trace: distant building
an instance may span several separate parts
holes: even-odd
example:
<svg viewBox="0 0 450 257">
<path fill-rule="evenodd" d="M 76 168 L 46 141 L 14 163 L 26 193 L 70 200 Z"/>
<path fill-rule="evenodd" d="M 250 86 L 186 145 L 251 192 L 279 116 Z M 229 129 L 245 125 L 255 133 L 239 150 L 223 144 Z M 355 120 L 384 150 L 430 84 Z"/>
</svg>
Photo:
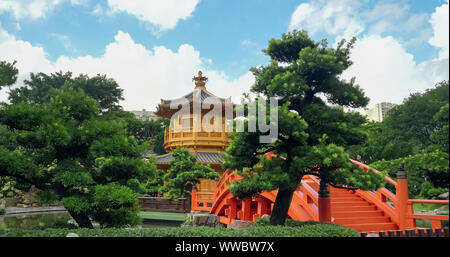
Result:
<svg viewBox="0 0 450 257">
<path fill-rule="evenodd" d="M 366 109 L 366 113 L 367 117 L 370 121 L 380 122 L 384 121 L 383 120 L 386 116 L 389 110 L 391 110 L 396 104 L 385 102 L 381 102 L 383 103 L 376 104 L 375 107 L 368 109 Z"/>
<path fill-rule="evenodd" d="M 144 121 L 152 120 L 156 120 L 158 117 L 153 113 L 155 112 L 147 111 L 146 110 L 146 109 L 141 110 L 143 111 L 127 111 L 133 113 L 136 117 L 138 119 Z"/>
</svg>

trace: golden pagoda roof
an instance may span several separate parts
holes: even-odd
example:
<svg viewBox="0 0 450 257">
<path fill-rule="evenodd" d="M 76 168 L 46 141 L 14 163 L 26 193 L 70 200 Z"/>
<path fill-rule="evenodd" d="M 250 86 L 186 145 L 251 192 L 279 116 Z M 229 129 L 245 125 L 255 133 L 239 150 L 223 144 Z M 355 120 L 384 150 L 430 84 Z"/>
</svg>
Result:
<svg viewBox="0 0 450 257">
<path fill-rule="evenodd" d="M 217 96 L 206 90 L 205 84 L 208 79 L 207 77 L 203 77 L 201 71 L 198 72 L 198 77 L 195 77 L 191 80 L 195 81 L 195 86 L 194 90 L 181 97 L 174 99 L 161 99 L 161 103 L 159 104 L 155 113 L 158 116 L 163 117 L 170 118 L 172 114 L 176 112 L 180 107 L 179 105 L 196 103 L 215 104 L 220 104 L 225 105 L 232 104 L 231 97 L 227 98 L 222 98 Z"/>
</svg>

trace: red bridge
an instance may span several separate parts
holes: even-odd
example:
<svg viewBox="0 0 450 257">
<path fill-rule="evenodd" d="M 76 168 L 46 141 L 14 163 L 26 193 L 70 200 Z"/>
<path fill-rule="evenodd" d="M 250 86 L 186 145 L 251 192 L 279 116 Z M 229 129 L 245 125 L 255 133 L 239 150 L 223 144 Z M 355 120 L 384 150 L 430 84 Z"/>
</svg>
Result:
<svg viewBox="0 0 450 257">
<path fill-rule="evenodd" d="M 431 220 L 432 229 L 441 228 L 441 220 L 449 220 L 449 215 L 435 215 L 415 214 L 413 208 L 414 203 L 449 205 L 449 200 L 421 200 L 408 198 L 408 181 L 406 177 L 398 176 L 397 181 L 385 176 L 386 181 L 395 187 L 395 194 L 385 188 L 380 188 L 376 192 L 357 190 L 338 189 L 328 186 L 330 193 L 328 198 L 319 197 L 318 193 L 320 181 L 314 176 L 309 175 L 303 177 L 300 185 L 294 193 L 290 208 L 288 212 L 288 218 L 301 221 L 318 221 L 329 222 L 352 228 L 360 232 L 396 230 L 417 229 L 416 223 L 417 219 Z M 229 183 L 243 178 L 227 170 L 219 180 L 215 182 L 214 192 L 202 192 L 192 191 L 191 209 L 195 211 L 207 211 L 219 216 L 221 223 L 228 225 L 235 219 L 250 221 L 254 221 L 265 214 L 270 215 L 277 194 L 276 190 L 270 192 L 266 191 L 253 198 L 240 201 L 232 195 L 228 188 Z M 354 160 L 349 160 L 364 170 L 371 169 L 370 167 Z M 202 200 L 206 195 L 212 196 L 213 200 Z M 376 174 L 380 172 L 372 169 Z"/>
</svg>

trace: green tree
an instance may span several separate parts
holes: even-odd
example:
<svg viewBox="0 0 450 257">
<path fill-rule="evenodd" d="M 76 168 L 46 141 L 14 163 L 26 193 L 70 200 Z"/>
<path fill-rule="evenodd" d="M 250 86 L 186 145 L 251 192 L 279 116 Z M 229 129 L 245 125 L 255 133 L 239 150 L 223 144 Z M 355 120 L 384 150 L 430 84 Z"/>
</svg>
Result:
<svg viewBox="0 0 450 257">
<path fill-rule="evenodd" d="M 408 188 L 410 197 L 415 198 L 426 198 L 431 199 L 449 190 L 449 156 L 446 152 L 436 149 L 428 148 L 417 154 L 391 160 L 380 160 L 370 164 L 370 166 L 381 171 L 385 171 L 390 177 L 396 177 L 395 171 L 399 164 L 403 162 L 408 175 Z"/>
<path fill-rule="evenodd" d="M 384 121 L 391 134 L 390 139 L 400 141 L 410 142 L 410 144 L 415 144 L 411 148 L 410 154 L 414 154 L 420 152 L 420 150 L 433 143 L 430 136 L 442 127 L 439 121 L 434 119 L 434 115 L 439 112 L 441 107 L 449 103 L 449 85 L 448 81 L 444 81 L 437 84 L 434 89 L 429 89 L 424 93 L 415 93 L 405 100 L 403 104 L 394 107 Z"/>
<path fill-rule="evenodd" d="M 362 161 L 366 163 L 370 163 L 381 160 L 391 160 L 401 158 L 420 153 L 429 146 L 437 143 L 442 145 L 443 149 L 448 149 L 448 137 L 445 130 L 449 128 L 444 126 L 448 122 L 448 111 L 442 110 L 449 102 L 449 86 L 448 81 L 444 81 L 437 84 L 434 88 L 426 90 L 424 93 L 413 93 L 401 104 L 390 110 L 383 122 L 370 123 L 362 127 L 368 137 L 367 141 L 352 148 L 351 152 L 354 159 L 359 155 Z M 440 134 L 435 134 L 440 130 Z"/>
<path fill-rule="evenodd" d="M 369 101 L 358 85 L 354 84 L 354 79 L 347 81 L 340 79 L 340 74 L 351 65 L 349 54 L 354 43 L 354 39 L 345 45 L 345 41 L 341 41 L 336 49 L 328 48 L 326 41 L 314 42 L 305 31 L 294 31 L 282 35 L 282 39 L 272 39 L 264 52 L 271 57 L 271 64 L 251 69 L 257 80 L 250 90 L 266 97 L 277 97 L 279 104 L 278 111 L 278 136 L 272 143 L 261 143 L 260 136 L 268 133 L 256 132 L 243 132 L 235 133 L 225 156 L 224 167 L 238 172 L 245 179 L 230 185 L 231 192 L 239 198 L 246 198 L 265 190 L 278 190 L 270 221 L 271 226 L 284 224 L 294 192 L 299 185 L 304 175 L 314 175 L 332 186 L 351 188 L 375 189 L 381 185 L 382 177 L 371 172 L 362 171 L 348 160 L 349 155 L 344 151 L 344 147 L 360 143 L 365 139 L 359 128 L 366 120 L 356 112 L 344 112 L 343 107 L 358 108 L 366 105 Z M 249 117 L 245 124 L 246 128 L 249 121 L 263 119 L 270 121 L 270 108 L 266 108 L 267 112 L 266 116 L 260 114 L 256 117 Z M 269 160 L 262 155 L 268 152 L 272 152 L 276 155 Z M 248 105 L 266 104 L 256 100 Z"/>
<path fill-rule="evenodd" d="M 411 94 L 404 102 L 391 110 L 383 122 L 372 122 L 363 126 L 363 130 L 368 137 L 367 141 L 360 145 L 352 146 L 351 151 L 351 157 L 360 159 L 372 167 L 387 172 L 390 176 L 395 177 L 396 168 L 401 162 L 405 163 L 408 174 L 410 197 L 432 198 L 448 190 L 449 132 L 449 88 L 448 81 L 444 81 L 437 84 L 435 88 L 429 89 L 422 93 Z"/>
<path fill-rule="evenodd" d="M 449 138 L 449 105 L 448 103 L 440 108 L 439 112 L 432 116 L 432 119 L 441 127 L 430 135 L 430 140 L 434 143 L 429 145 L 419 153 L 390 160 L 379 160 L 370 164 L 374 168 L 385 171 L 391 176 L 395 177 L 395 168 L 399 163 L 403 162 L 408 173 L 409 191 L 411 197 L 432 198 L 449 191 Z"/>
<path fill-rule="evenodd" d="M 365 163 L 372 163 L 379 160 L 386 159 L 395 159 L 407 156 L 412 152 L 412 147 L 415 145 L 410 141 L 399 141 L 394 137 L 392 132 L 384 122 L 369 122 L 361 127 L 363 133 L 367 136 L 367 140 L 361 144 L 350 146 L 348 150 L 352 158 L 357 159 Z"/>
<path fill-rule="evenodd" d="M 50 91 L 53 89 L 58 89 L 64 86 L 66 82 L 70 82 L 73 88 L 78 89 L 83 89 L 86 95 L 94 99 L 99 103 L 98 108 L 102 113 L 118 109 L 120 106 L 118 101 L 123 100 L 123 89 L 121 89 L 115 80 L 107 78 L 105 75 L 98 75 L 91 78 L 83 74 L 73 78 L 71 72 L 62 73 L 62 72 L 53 73 L 49 75 L 41 72 L 36 74 L 31 72 L 30 79 L 24 81 L 24 86 L 11 90 L 9 97 L 9 100 L 13 103 L 25 102 L 31 104 L 37 104 L 44 103 L 50 100 Z"/>
<path fill-rule="evenodd" d="M 5 61 L 0 61 L 0 90 L 5 86 L 10 86 L 14 84 L 16 82 L 18 74 L 18 69 L 13 66 L 17 63 L 14 61 L 13 63 L 9 63 Z"/>
<path fill-rule="evenodd" d="M 13 85 L 17 80 L 18 73 L 18 69 L 14 65 L 16 64 L 15 60 L 12 64 L 5 61 L 0 61 L 0 91 L 4 87 Z M 20 191 L 16 187 L 17 182 L 12 179 L 8 177 L 0 177 L 0 198 L 4 196 L 12 196 L 15 192 Z M 10 150 L 15 148 L 16 146 L 14 135 L 12 132 L 7 129 L 7 127 L 0 124 L 0 147 L 3 146 Z"/>
<path fill-rule="evenodd" d="M 154 120 L 143 121 L 136 118 L 135 115 L 130 112 L 125 111 L 121 109 L 118 109 L 111 112 L 103 114 L 103 118 L 108 119 L 122 119 L 127 125 L 127 129 L 128 135 L 133 136 L 140 144 L 145 143 L 149 143 L 149 149 L 158 154 L 162 154 L 166 153 L 164 149 L 164 132 L 165 128 L 169 125 L 169 120 L 161 118 Z"/>
<path fill-rule="evenodd" d="M 170 168 L 164 176 L 164 181 L 168 182 L 164 186 L 160 188 L 160 193 L 165 194 L 171 198 L 176 198 L 190 196 L 193 186 L 200 183 L 200 179 L 205 178 L 211 179 L 216 177 L 217 173 L 211 167 L 196 163 L 196 159 L 185 147 L 178 147 L 171 152 L 173 158 L 169 162 Z"/>
<path fill-rule="evenodd" d="M 434 115 L 434 120 L 439 123 L 440 127 L 441 128 L 429 136 L 431 137 L 430 138 L 435 145 L 441 150 L 445 152 L 449 153 L 449 103 L 445 104 L 447 105 L 442 106 L 439 112 Z"/>
<path fill-rule="evenodd" d="M 100 115 L 97 101 L 85 95 L 82 89 L 74 87 L 70 82 L 66 81 L 64 86 L 58 89 L 50 89 L 47 102 L 36 102 L 22 101 L 9 104 L 3 104 L 0 108 L 0 124 L 7 127 L 14 135 L 17 146 L 13 149 L 0 145 L 0 176 L 14 178 L 34 185 L 39 189 L 57 197 L 76 221 L 80 227 L 92 228 L 91 218 L 106 226 L 121 226 L 125 224 L 135 225 L 138 220 L 138 205 L 136 196 L 140 189 L 136 182 L 151 180 L 157 170 L 154 162 L 145 162 L 142 157 L 148 146 L 139 144 L 135 138 L 127 135 L 126 123 L 119 119 L 105 119 Z"/>
<path fill-rule="evenodd" d="M 98 75 L 90 78 L 86 75 L 80 75 L 74 78 L 71 72 L 64 73 L 60 72 L 53 73 L 49 75 L 41 72 L 42 73 L 30 73 L 30 79 L 24 81 L 24 86 L 11 90 L 9 96 L 9 100 L 13 103 L 25 102 L 31 104 L 48 102 L 50 98 L 50 91 L 53 89 L 60 89 L 66 82 L 70 82 L 72 87 L 76 89 L 83 89 L 86 95 L 94 99 L 98 102 L 99 109 L 102 115 L 107 119 L 111 119 L 122 118 L 128 123 L 127 128 L 129 134 L 135 137 L 139 143 L 147 142 L 155 153 L 160 154 L 165 153 L 163 145 L 164 137 L 164 128 L 169 124 L 167 120 L 161 119 L 154 121 L 143 121 L 136 119 L 134 115 L 121 109 L 119 103 L 123 98 L 123 91 L 119 86 L 115 80 L 108 78 L 104 75 Z M 3 80 L 2 84 L 12 85 L 16 80 L 17 69 L 13 68 L 13 64 L 2 63 Z"/>
</svg>

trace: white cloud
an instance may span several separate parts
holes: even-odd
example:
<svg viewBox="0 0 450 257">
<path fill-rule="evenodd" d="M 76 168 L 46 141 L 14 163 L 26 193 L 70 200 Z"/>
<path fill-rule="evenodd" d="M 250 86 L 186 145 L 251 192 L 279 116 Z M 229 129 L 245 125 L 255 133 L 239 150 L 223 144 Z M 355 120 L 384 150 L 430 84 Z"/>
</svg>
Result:
<svg viewBox="0 0 450 257">
<path fill-rule="evenodd" d="M 64 48 L 65 50 L 70 51 L 74 51 L 74 47 L 72 45 L 70 38 L 66 35 L 64 35 L 56 33 L 50 33 L 49 35 L 54 38 L 58 40 Z"/>
<path fill-rule="evenodd" d="M 72 5 L 81 5 L 86 6 L 89 2 L 91 0 L 70 0 Z"/>
<path fill-rule="evenodd" d="M 17 40 L 5 30 L 2 28 L 0 23 L 0 59 L 5 60 L 11 62 L 17 59 L 18 63 L 17 62 L 16 66 L 19 70 L 21 76 L 29 72 L 34 72 L 42 70 L 43 72 L 47 72 L 51 71 L 51 66 L 50 62 L 46 58 L 46 54 L 42 47 L 34 46 L 29 43 L 25 41 Z"/>
<path fill-rule="evenodd" d="M 435 83 L 448 78 L 448 60 L 437 61 L 437 60 L 428 61 L 418 64 L 414 60 L 414 56 L 406 51 L 405 49 L 397 40 L 390 36 L 384 37 L 377 35 L 366 36 L 356 42 L 355 46 L 351 53 L 351 58 L 354 63 L 350 68 L 343 73 L 342 78 L 349 79 L 356 76 L 356 83 L 362 87 L 371 100 L 369 106 L 386 101 L 399 104 L 413 92 L 424 92 L 425 89 L 433 87 Z"/>
<path fill-rule="evenodd" d="M 2 0 L 0 3 L 0 14 L 5 11 L 11 12 L 16 19 L 29 18 L 35 19 L 44 17 L 47 13 L 52 11 L 54 7 L 62 2 L 61 0 Z"/>
<path fill-rule="evenodd" d="M 346 79 L 356 77 L 356 83 L 360 85 L 371 100 L 369 106 L 385 101 L 400 103 L 413 92 L 422 92 L 436 83 L 449 78 L 448 31 L 449 27 L 448 2 L 437 8 L 433 14 L 418 13 L 410 14 L 410 6 L 392 2 L 379 2 L 371 9 L 362 10 L 359 0 L 339 0 L 339 4 L 334 1 L 313 0 L 309 2 L 300 4 L 292 15 L 289 29 L 306 29 L 312 35 L 319 33 L 325 33 L 335 37 L 337 42 L 342 38 L 348 38 L 355 35 L 359 38 L 351 52 L 351 58 L 354 64 L 341 76 Z M 412 55 L 404 47 L 429 41 L 430 44 L 439 50 L 439 57 L 417 63 Z M 431 23 L 432 29 L 426 28 L 427 22 Z M 396 39 L 391 35 L 396 32 Z"/>
<path fill-rule="evenodd" d="M 390 3 L 386 2 L 379 2 L 373 8 L 362 13 L 361 17 L 362 16 L 366 22 L 377 22 L 387 20 L 391 21 L 396 20 L 400 20 L 406 16 L 410 8 L 408 5 L 400 5 L 394 2 Z"/>
<path fill-rule="evenodd" d="M 358 0 L 337 0 L 333 1 L 320 0 L 316 1 L 312 1 L 309 3 L 303 3 L 298 6 L 292 15 L 290 21 L 289 30 L 298 29 L 305 29 L 312 35 L 313 35 L 319 32 L 324 32 L 330 35 L 338 36 L 346 38 L 360 34 L 364 29 L 364 25 L 357 16 L 357 10 L 360 5 Z"/>
<path fill-rule="evenodd" d="M 447 3 L 441 6 L 436 8 L 435 12 L 432 14 L 430 22 L 432 24 L 434 33 L 432 38 L 429 41 L 430 44 L 436 47 L 440 48 L 439 59 L 449 58 L 449 4 L 448 0 Z"/>
<path fill-rule="evenodd" d="M 393 2 L 389 2 L 383 1 L 375 4 L 371 9 L 367 9 L 367 5 L 364 0 L 336 0 L 332 1 L 320 0 L 311 0 L 297 6 L 291 17 L 290 24 L 287 30 L 300 29 L 305 29 L 313 36 L 319 33 L 323 33 L 336 37 L 334 47 L 342 39 L 349 39 L 355 36 L 361 36 L 365 33 L 372 34 L 388 35 L 394 32 L 401 37 L 406 37 L 405 39 L 401 38 L 402 43 L 404 41 L 411 45 L 426 42 L 425 36 L 429 35 L 430 31 L 425 28 L 429 15 L 424 13 L 416 13 L 410 14 L 410 5 Z"/>
<path fill-rule="evenodd" d="M 428 88 L 430 85 L 417 80 L 413 76 L 417 68 L 412 55 L 406 52 L 400 44 L 393 37 L 382 37 L 378 35 L 367 36 L 357 41 L 354 48 L 351 53 L 351 58 L 354 63 L 349 69 L 344 72 L 342 77 L 348 79 L 352 77 L 356 77 L 356 83 L 362 87 L 371 100 L 371 105 L 384 101 L 400 103 L 412 88 Z"/>
<path fill-rule="evenodd" d="M 246 47 L 250 47 L 256 44 L 252 41 L 247 39 L 244 40 L 241 40 L 240 42 L 242 46 Z"/>
<path fill-rule="evenodd" d="M 94 7 L 93 11 L 92 12 L 93 15 L 100 16 L 104 14 L 104 12 L 103 8 L 100 4 L 96 4 Z"/>
<path fill-rule="evenodd" d="M 55 7 L 56 6 L 64 2 L 69 2 L 69 0 L 0 0 L 0 14 L 3 12 L 11 12 L 13 16 L 17 19 L 29 18 L 33 19 L 44 18 L 48 13 L 52 12 Z M 85 5 L 91 0 L 70 0 L 71 5 Z"/>
<path fill-rule="evenodd" d="M 124 12 L 136 16 L 139 20 L 150 23 L 158 29 L 162 31 L 174 28 L 180 19 L 187 19 L 195 9 L 199 1 L 200 0 L 166 0 L 162 1 L 154 0 L 135 0 L 131 1 L 127 0 L 108 0 L 108 5 L 112 12 Z"/>
<path fill-rule="evenodd" d="M 209 81 L 206 86 L 209 91 L 221 97 L 232 97 L 234 102 L 239 102 L 243 92 L 247 92 L 254 81 L 253 75 L 249 71 L 236 79 L 231 79 L 223 72 L 206 68 L 210 65 L 209 60 L 200 56 L 200 52 L 190 45 L 186 44 L 181 45 L 175 52 L 163 46 L 156 46 L 149 50 L 144 46 L 135 42 L 130 35 L 119 30 L 112 43 L 106 45 L 104 54 L 100 57 L 82 56 L 75 58 L 61 56 L 55 62 L 51 62 L 47 59 L 43 48 L 34 46 L 27 42 L 17 40 L 0 27 L 0 59 L 9 61 L 18 60 L 17 66 L 20 72 L 20 79 L 24 79 L 29 72 L 40 72 L 71 71 L 76 75 L 81 73 L 93 76 L 99 73 L 115 79 L 124 90 L 124 96 L 126 100 L 121 103 L 125 109 L 143 109 L 154 110 L 161 98 L 173 98 L 181 96 L 195 88 L 191 78 L 201 69 Z M 6 100 L 6 90 L 1 90 L 0 95 L 0 100 Z"/>
</svg>

